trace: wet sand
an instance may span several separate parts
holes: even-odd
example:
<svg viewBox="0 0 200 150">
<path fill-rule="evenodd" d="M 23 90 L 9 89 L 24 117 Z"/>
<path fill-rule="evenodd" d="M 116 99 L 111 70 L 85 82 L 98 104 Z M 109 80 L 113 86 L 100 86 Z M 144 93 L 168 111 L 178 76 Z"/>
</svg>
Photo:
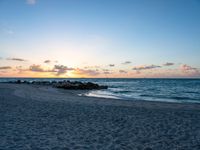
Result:
<svg viewBox="0 0 200 150">
<path fill-rule="evenodd" d="M 48 149 L 60 150 L 58 149 L 66 150 L 70 149 L 91 150 L 99 149 L 106 150 L 179 150 L 195 150 L 200 149 L 200 104 L 188 104 L 141 101 L 132 101 L 98 98 L 82 96 L 77 96 L 83 91 L 77 91 L 56 89 L 49 86 L 45 86 L 18 84 L 6 84 L 0 83 L 0 150 L 27 150 L 31 149 L 36 150 Z"/>
</svg>

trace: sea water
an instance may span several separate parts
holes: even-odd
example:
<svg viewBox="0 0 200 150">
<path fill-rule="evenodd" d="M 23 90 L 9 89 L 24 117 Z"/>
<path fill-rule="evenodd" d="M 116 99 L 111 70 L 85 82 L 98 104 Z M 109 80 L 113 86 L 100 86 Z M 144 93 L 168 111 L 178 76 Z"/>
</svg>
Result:
<svg viewBox="0 0 200 150">
<path fill-rule="evenodd" d="M 121 99 L 124 100 L 143 100 L 152 101 L 175 102 L 185 102 L 200 103 L 200 79 L 137 79 L 133 78 L 129 79 L 119 78 L 77 78 L 76 79 L 72 78 L 67 78 L 69 79 L 63 78 L 20 78 L 20 80 L 33 81 L 59 81 L 68 80 L 73 81 L 92 82 L 97 83 L 101 85 L 107 85 L 109 89 L 101 90 L 92 90 L 85 94 L 88 96 L 101 97 Z M 19 79 L 17 78 L 0 78 L 0 82 L 14 81 Z"/>
</svg>

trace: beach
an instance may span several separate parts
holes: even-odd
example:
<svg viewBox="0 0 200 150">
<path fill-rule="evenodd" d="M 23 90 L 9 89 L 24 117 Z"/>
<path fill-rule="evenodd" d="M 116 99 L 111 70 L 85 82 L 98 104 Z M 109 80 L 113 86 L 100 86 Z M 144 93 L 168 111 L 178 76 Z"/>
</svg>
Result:
<svg viewBox="0 0 200 150">
<path fill-rule="evenodd" d="M 0 150 L 32 150 L 30 149 L 43 150 L 51 149 L 58 150 L 72 150 L 70 149 L 91 150 L 99 149 L 106 150 L 191 150 L 195 150 L 200 149 L 200 104 L 190 103 L 174 103 L 164 102 L 138 101 L 121 100 L 104 98 L 90 97 L 84 96 L 83 93 L 88 91 L 56 89 L 50 86 L 36 85 L 0 83 Z"/>
</svg>

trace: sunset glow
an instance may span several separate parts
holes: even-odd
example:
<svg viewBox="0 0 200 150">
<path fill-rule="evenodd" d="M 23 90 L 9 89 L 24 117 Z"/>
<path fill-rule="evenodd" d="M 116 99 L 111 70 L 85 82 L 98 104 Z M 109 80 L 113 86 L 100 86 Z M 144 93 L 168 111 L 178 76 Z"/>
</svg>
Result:
<svg viewBox="0 0 200 150">
<path fill-rule="evenodd" d="M 88 0 L 84 1 L 78 0 L 19 0 L 15 1 L 11 0 L 0 0 L 0 77 L 38 77 L 75 78 L 154 78 L 200 78 L 200 63 L 199 59 L 200 53 L 200 2 L 197 0 L 186 1 L 179 0 L 159 1 L 155 0 L 149 1 L 145 0 L 139 1 L 135 0 L 129 1 L 120 1 L 108 0 L 110 1 Z"/>
</svg>

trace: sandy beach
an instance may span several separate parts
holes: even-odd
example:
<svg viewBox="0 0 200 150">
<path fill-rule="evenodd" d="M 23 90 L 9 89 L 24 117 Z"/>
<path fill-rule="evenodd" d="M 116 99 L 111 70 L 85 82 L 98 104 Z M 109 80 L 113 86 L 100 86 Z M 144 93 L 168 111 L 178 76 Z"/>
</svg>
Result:
<svg viewBox="0 0 200 150">
<path fill-rule="evenodd" d="M 20 84 L 10 84 L 0 83 L 0 150 L 44 150 L 50 149 L 55 150 L 66 150 L 70 149 L 91 150 L 99 149 L 106 150 L 189 150 L 195 150 L 200 149 L 200 104 L 180 103 L 176 103 L 120 100 L 79 96 L 84 91 L 79 91 L 56 89 L 49 86 L 30 85 Z"/>
</svg>

